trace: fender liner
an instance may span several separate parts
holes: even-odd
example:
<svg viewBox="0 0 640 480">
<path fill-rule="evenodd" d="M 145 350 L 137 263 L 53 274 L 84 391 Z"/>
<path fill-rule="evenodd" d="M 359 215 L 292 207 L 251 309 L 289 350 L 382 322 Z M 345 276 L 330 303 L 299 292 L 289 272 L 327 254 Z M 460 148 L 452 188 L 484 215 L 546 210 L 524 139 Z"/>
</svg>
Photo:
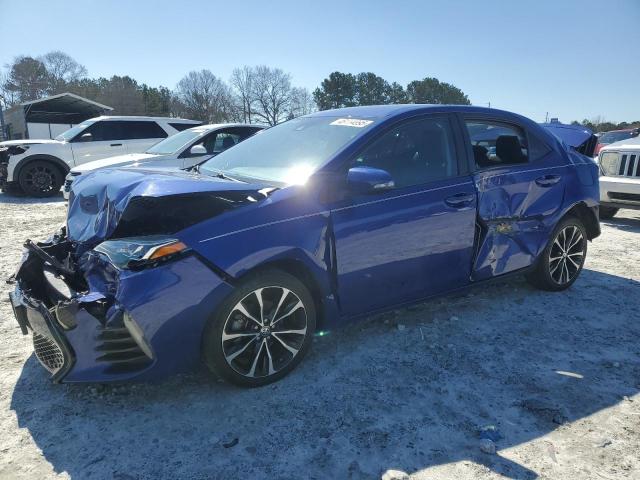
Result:
<svg viewBox="0 0 640 480">
<path fill-rule="evenodd" d="M 19 161 L 14 168 L 12 181 L 17 182 L 22 169 L 30 162 L 38 160 L 49 161 L 53 163 L 60 168 L 65 177 L 71 168 L 69 164 L 59 158 L 52 155 L 44 154 L 35 154 L 24 158 Z"/>
</svg>

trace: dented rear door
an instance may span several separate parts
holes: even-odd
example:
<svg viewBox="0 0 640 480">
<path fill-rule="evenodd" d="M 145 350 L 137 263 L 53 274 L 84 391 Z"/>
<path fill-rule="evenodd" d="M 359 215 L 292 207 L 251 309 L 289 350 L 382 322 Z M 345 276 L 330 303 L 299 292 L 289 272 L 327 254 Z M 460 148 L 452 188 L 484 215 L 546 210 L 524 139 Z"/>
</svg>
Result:
<svg viewBox="0 0 640 480">
<path fill-rule="evenodd" d="M 554 153 L 537 144 L 536 148 L 523 148 L 525 158 L 519 163 L 502 165 L 487 163 L 475 167 L 474 180 L 478 194 L 478 206 L 476 250 L 472 271 L 472 280 L 482 280 L 508 273 L 530 266 L 544 247 L 563 204 L 567 167 Z M 469 131 L 469 138 L 474 148 L 474 160 L 476 164 L 481 142 L 473 142 L 473 132 Z M 531 143 L 536 141 L 522 128 L 522 135 Z M 495 155 L 495 144 L 486 149 Z M 505 130 L 504 134 L 509 136 L 509 131 Z"/>
</svg>

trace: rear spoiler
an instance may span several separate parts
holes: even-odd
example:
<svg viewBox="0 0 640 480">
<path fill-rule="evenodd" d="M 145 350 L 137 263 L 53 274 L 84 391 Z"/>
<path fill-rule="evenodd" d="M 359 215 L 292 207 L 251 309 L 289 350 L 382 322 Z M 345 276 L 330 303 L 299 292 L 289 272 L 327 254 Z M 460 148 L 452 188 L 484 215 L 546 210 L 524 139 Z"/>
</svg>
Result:
<svg viewBox="0 0 640 480">
<path fill-rule="evenodd" d="M 557 122 L 539 124 L 580 153 L 593 158 L 596 145 L 598 140 L 591 130 L 581 125 L 570 125 Z"/>
</svg>

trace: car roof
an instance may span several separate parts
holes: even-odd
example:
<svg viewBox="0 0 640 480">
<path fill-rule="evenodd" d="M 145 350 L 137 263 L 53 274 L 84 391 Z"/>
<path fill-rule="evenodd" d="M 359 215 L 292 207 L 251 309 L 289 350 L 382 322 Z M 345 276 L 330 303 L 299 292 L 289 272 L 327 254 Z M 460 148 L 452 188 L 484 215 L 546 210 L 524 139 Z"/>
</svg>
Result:
<svg viewBox="0 0 640 480">
<path fill-rule="evenodd" d="M 518 115 L 510 112 L 492 108 L 464 105 L 426 104 L 395 104 L 393 105 L 379 105 L 348 107 L 321 111 L 307 115 L 308 117 L 319 116 L 356 117 L 363 118 L 380 119 L 408 112 L 417 111 L 432 111 L 447 112 L 474 113 L 508 115 Z"/>
<path fill-rule="evenodd" d="M 102 115 L 104 116 L 95 117 L 87 120 L 92 121 L 111 121 L 115 120 L 126 121 L 165 121 L 175 123 L 186 123 L 201 124 L 202 122 L 195 120 L 186 119 L 171 117 L 162 117 L 140 116 L 110 116 Z"/>
</svg>

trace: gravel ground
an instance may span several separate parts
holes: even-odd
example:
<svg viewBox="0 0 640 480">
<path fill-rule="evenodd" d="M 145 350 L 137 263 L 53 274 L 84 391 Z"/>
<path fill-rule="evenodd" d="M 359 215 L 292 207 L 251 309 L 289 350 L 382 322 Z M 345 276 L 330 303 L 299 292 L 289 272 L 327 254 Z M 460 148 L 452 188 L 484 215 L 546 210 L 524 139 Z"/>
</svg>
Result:
<svg viewBox="0 0 640 480">
<path fill-rule="evenodd" d="M 162 383 L 111 387 L 96 385 L 52 385 L 34 357 L 29 339 L 21 335 L 6 297 L 11 286 L 0 284 L 0 478 L 156 479 L 161 478 L 226 479 L 245 478 L 330 479 L 408 478 L 388 470 L 406 471 L 412 479 L 462 479 L 523 478 L 600 479 L 640 478 L 640 315 L 640 212 L 622 211 L 617 219 L 603 223 L 603 235 L 591 244 L 585 270 L 570 291 L 555 294 L 536 291 L 519 279 L 475 289 L 470 295 L 423 304 L 360 322 L 315 339 L 313 350 L 295 372 L 278 384 L 247 391 L 214 381 L 203 371 Z M 65 207 L 63 201 L 37 201 L 0 196 L 0 278 L 7 278 L 16 267 L 24 238 L 42 239 L 64 221 Z"/>
</svg>

